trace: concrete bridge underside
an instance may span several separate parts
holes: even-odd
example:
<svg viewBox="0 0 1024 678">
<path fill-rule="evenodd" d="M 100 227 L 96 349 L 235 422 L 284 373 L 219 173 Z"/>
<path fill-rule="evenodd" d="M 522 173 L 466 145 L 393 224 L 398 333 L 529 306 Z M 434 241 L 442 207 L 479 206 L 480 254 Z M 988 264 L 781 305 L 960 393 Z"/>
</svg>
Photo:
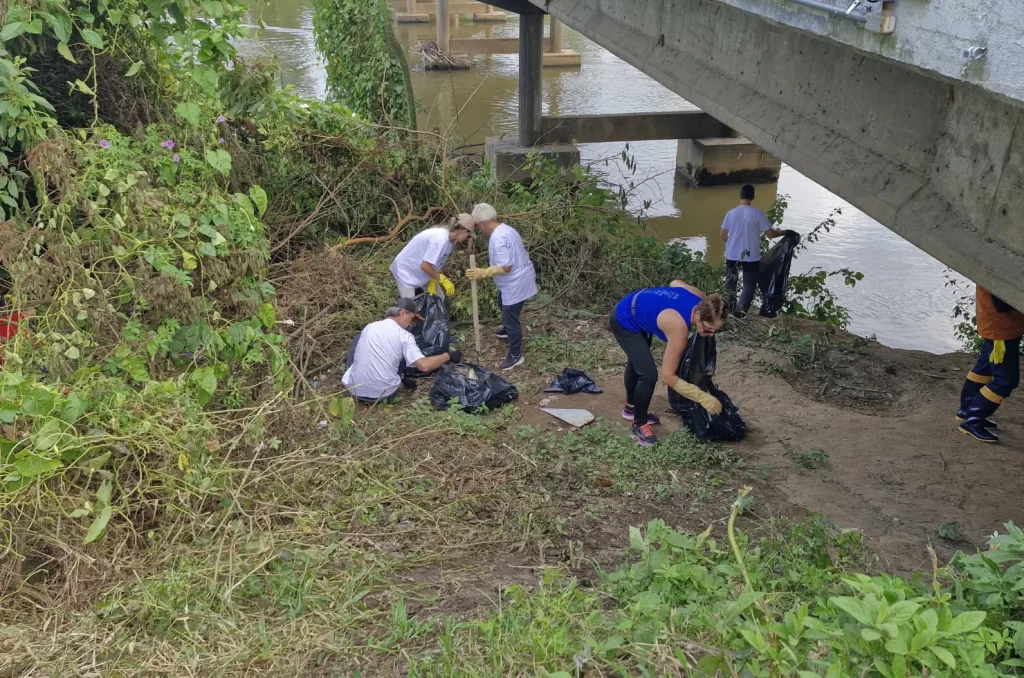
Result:
<svg viewBox="0 0 1024 678">
<path fill-rule="evenodd" d="M 546 11 L 634 66 L 951 267 L 988 288 L 1019 308 L 1024 308 L 1024 128 L 1019 88 L 971 84 L 979 72 L 967 63 L 961 79 L 915 61 L 913 50 L 893 49 L 898 37 L 873 35 L 859 38 L 849 31 L 864 30 L 841 17 L 816 17 L 814 10 L 800 8 L 826 23 L 838 22 L 846 33 L 825 35 L 736 6 L 738 0 L 531 0 L 536 10 Z M 960 49 L 960 44 L 934 29 L 932 39 L 950 44 L 932 46 L 942 62 L 942 49 Z M 927 39 L 928 29 L 897 20 L 896 32 L 913 31 Z M 520 0 L 494 3 L 516 12 L 530 7 Z M 762 5 L 792 10 L 787 0 L 763 0 Z M 921 0 L 897 0 L 896 10 L 912 2 L 921 7 Z"/>
</svg>

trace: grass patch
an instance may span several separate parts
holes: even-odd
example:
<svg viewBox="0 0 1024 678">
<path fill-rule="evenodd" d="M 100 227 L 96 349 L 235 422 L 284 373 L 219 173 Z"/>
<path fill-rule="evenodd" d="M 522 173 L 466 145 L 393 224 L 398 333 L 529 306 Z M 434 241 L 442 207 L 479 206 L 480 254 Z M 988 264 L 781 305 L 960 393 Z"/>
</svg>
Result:
<svg viewBox="0 0 1024 678">
<path fill-rule="evenodd" d="M 829 459 L 829 453 L 820 448 L 811 448 L 800 452 L 794 452 L 792 456 L 795 462 L 800 466 L 807 469 L 815 470 L 827 464 Z"/>
<path fill-rule="evenodd" d="M 689 432 L 681 430 L 661 438 L 659 444 L 652 448 L 641 448 L 623 428 L 612 426 L 603 419 L 584 428 L 561 435 L 546 435 L 537 440 L 534 454 L 537 459 L 563 466 L 567 465 L 581 475 L 590 486 L 607 487 L 644 497 L 666 498 L 672 488 L 680 486 L 679 470 L 686 468 L 727 470 L 738 466 L 741 462 L 729 449 L 723 446 L 699 441 Z"/>
<path fill-rule="evenodd" d="M 535 360 L 540 367 L 539 371 L 544 374 L 559 375 L 565 367 L 570 367 L 589 372 L 608 365 L 607 346 L 601 342 L 565 338 L 552 332 L 535 333 L 529 336 L 529 349 L 531 362 Z"/>
</svg>

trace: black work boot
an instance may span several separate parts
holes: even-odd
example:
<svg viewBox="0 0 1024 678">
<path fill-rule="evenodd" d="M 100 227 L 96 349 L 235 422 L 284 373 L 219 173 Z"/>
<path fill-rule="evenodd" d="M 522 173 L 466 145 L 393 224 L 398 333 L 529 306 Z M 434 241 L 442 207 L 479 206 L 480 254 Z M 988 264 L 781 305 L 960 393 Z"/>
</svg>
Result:
<svg viewBox="0 0 1024 678">
<path fill-rule="evenodd" d="M 999 439 L 998 435 L 990 430 L 985 424 L 988 419 L 999 407 L 1000 403 L 993 402 L 979 392 L 963 412 L 966 416 L 958 428 L 961 432 L 982 442 L 991 443 L 996 443 Z"/>
<path fill-rule="evenodd" d="M 974 397 L 977 395 L 984 384 L 973 381 L 969 378 L 965 380 L 961 393 L 961 399 L 960 408 L 957 413 L 956 417 L 957 423 L 961 423 L 967 418 L 966 411 Z M 998 428 L 997 423 L 985 418 L 984 423 L 985 428 L 990 429 L 994 429 Z"/>
</svg>

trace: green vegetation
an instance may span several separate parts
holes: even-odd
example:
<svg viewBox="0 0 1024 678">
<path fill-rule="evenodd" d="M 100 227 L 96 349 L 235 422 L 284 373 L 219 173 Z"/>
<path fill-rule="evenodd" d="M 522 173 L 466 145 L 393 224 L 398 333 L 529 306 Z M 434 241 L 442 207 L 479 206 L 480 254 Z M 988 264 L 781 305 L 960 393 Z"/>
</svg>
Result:
<svg viewBox="0 0 1024 678">
<path fill-rule="evenodd" d="M 276 89 L 273 69 L 240 60 L 232 45 L 241 37 L 244 7 L 220 0 L 39 1 L 10 3 L 0 37 L 0 257 L 10 273 L 9 307 L 29 318 L 3 348 L 0 393 L 0 666 L 10 675 L 337 675 L 577 675 L 713 673 L 763 675 L 966 675 L 1012 674 L 1022 661 L 1021 574 L 1024 538 L 1012 524 L 986 553 L 960 556 L 931 583 L 867 576 L 858 534 L 838 534 L 821 521 L 750 526 L 764 535 L 747 538 L 734 523 L 757 510 L 744 493 L 725 523 L 725 543 L 656 521 L 629 531 L 631 552 L 592 572 L 571 537 L 599 525 L 611 502 L 637 501 L 670 512 L 681 499 L 695 497 L 709 513 L 740 462 L 730 451 L 678 432 L 644 453 L 606 422 L 558 437 L 519 423 L 512 407 L 482 416 L 435 411 L 422 396 L 379 408 L 358 407 L 326 382 L 356 330 L 378 316 L 394 293 L 385 269 L 406 232 L 486 199 L 522 229 L 553 310 L 593 321 L 627 290 L 680 277 L 717 291 L 722 273 L 691 252 L 637 236 L 618 195 L 581 167 L 568 179 L 537 158 L 530 185 L 496 185 L 482 168 L 451 164 L 440 139 L 381 124 L 411 121 L 412 103 L 379 31 L 366 31 L 366 44 L 337 47 L 377 75 L 335 71 L 334 94 L 352 107 L 304 100 Z M 318 33 L 373 11 L 371 25 L 388 27 L 383 6 L 319 6 Z M 601 348 L 580 344 L 565 350 L 538 332 L 538 356 L 605 366 Z M 844 323 L 814 277 L 792 312 Z M 541 586 L 500 589 L 473 579 L 483 569 L 508 565 Z M 457 320 L 467 318 L 468 295 L 461 289 L 453 304 Z M 790 359 L 815 361 L 814 338 Z M 483 312 L 494 315 L 493 287 L 485 286 Z M 388 90 L 376 110 L 369 103 L 382 82 Z M 451 599 L 482 590 L 460 608 Z"/>
<path fill-rule="evenodd" d="M 603 576 L 597 591 L 584 590 L 577 582 L 548 570 L 535 593 L 516 586 L 506 590 L 497 615 L 483 621 L 447 627 L 437 648 L 438 657 L 415 667 L 415 675 L 470 675 L 482 671 L 493 676 L 523 670 L 533 675 L 566 676 L 586 672 L 614 675 L 862 676 L 1002 676 L 1024 666 L 1021 597 L 1018 589 L 1008 601 L 995 592 L 991 571 L 976 572 L 981 562 L 997 557 L 1003 577 L 1019 564 L 1021 554 L 1002 556 L 1007 547 L 1021 548 L 1020 530 L 1009 524 L 1010 535 L 994 538 L 990 551 L 962 559 L 966 569 L 935 570 L 926 582 L 887 576 L 844 575 L 844 568 L 862 559 L 862 546 L 819 521 L 778 526 L 772 535 L 754 543 L 734 528 L 740 501 L 736 501 L 723 545 L 711 537 L 711 528 L 699 535 L 682 534 L 658 520 L 630 531 L 630 562 Z M 1013 620 L 1004 617 L 1007 602 L 1016 616 Z M 1024 580 L 1018 571 L 1013 578 L 1018 587 Z M 827 549 L 840 554 L 834 564 Z"/>
<path fill-rule="evenodd" d="M 314 33 L 316 46 L 321 54 L 326 55 L 327 84 L 331 95 L 367 119 L 382 123 L 403 126 L 410 130 L 416 130 L 415 102 L 405 54 L 394 33 L 391 5 L 388 0 L 317 0 L 314 4 Z"/>
<path fill-rule="evenodd" d="M 682 484 L 676 472 L 679 468 L 728 469 L 739 465 L 739 461 L 727 448 L 699 441 L 684 429 L 664 437 L 656 448 L 650 449 L 639 448 L 625 430 L 614 430 L 605 422 L 601 421 L 562 435 L 541 436 L 536 439 L 536 457 L 563 469 L 562 474 L 577 471 L 581 476 L 580 480 L 590 486 L 605 487 L 647 498 L 665 499 Z"/>
<path fill-rule="evenodd" d="M 829 453 L 819 448 L 811 448 L 804 451 L 796 452 L 792 454 L 794 461 L 799 465 L 805 468 L 813 470 L 817 469 L 828 463 Z"/>
</svg>

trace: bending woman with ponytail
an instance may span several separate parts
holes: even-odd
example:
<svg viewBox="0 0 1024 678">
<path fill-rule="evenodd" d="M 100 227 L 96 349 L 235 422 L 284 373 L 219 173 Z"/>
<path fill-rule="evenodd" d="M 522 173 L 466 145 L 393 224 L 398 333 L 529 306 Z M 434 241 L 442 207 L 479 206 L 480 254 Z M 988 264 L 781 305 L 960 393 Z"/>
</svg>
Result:
<svg viewBox="0 0 1024 678">
<path fill-rule="evenodd" d="M 668 287 L 642 289 L 630 293 L 616 305 L 609 317 L 609 326 L 616 340 L 627 356 L 625 375 L 626 402 L 622 411 L 622 418 L 633 421 L 633 436 L 641 446 L 654 446 L 658 441 L 650 426 L 660 424 L 658 416 L 649 412 L 650 402 L 657 384 L 659 372 L 650 349 L 653 335 L 667 343 L 660 371 L 660 380 L 682 396 L 698 403 L 714 415 L 721 413 L 721 404 L 718 399 L 676 376 L 692 330 L 703 336 L 712 336 L 723 328 L 726 312 L 724 300 L 716 294 L 707 297 L 698 289 L 677 280 Z"/>
</svg>

